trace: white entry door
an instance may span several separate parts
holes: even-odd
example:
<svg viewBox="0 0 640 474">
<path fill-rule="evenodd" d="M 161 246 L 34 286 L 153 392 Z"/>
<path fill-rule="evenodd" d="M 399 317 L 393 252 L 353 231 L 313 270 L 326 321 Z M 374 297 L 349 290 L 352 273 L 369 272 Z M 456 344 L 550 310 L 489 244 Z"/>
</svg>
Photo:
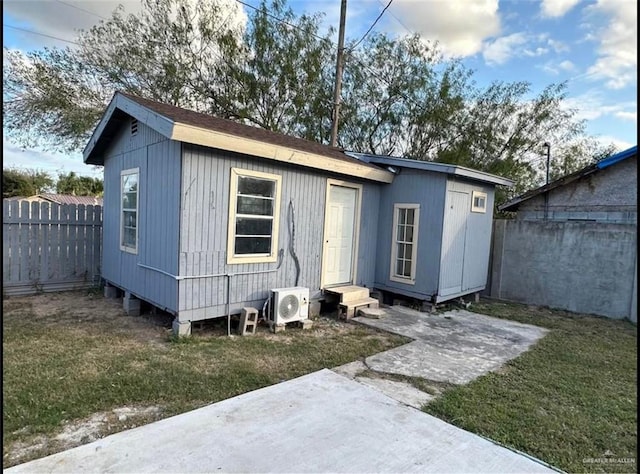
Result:
<svg viewBox="0 0 640 474">
<path fill-rule="evenodd" d="M 359 207 L 359 196 L 360 188 L 328 183 L 327 205 L 325 213 L 325 227 L 323 253 L 323 285 L 327 286 L 352 283 L 354 271 L 354 256 L 357 231 L 357 215 Z"/>
</svg>

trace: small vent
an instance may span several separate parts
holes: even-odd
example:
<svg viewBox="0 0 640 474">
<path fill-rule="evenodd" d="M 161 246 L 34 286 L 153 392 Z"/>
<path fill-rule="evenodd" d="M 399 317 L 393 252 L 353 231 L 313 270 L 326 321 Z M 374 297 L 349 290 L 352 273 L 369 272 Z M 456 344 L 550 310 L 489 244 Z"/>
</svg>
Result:
<svg viewBox="0 0 640 474">
<path fill-rule="evenodd" d="M 137 135 L 138 131 L 138 120 L 134 118 L 132 118 L 131 121 L 131 135 L 133 136 Z"/>
</svg>

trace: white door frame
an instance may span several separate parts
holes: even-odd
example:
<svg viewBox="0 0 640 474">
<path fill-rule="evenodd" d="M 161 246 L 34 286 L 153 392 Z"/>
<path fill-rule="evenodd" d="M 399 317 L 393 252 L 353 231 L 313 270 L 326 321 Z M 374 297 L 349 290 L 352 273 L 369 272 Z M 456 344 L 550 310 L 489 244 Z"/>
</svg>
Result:
<svg viewBox="0 0 640 474">
<path fill-rule="evenodd" d="M 351 278 L 350 282 L 344 282 L 340 284 L 348 283 L 355 284 L 357 275 L 357 263 L 360 227 L 360 221 L 362 197 L 363 186 L 359 184 L 328 178 L 326 187 L 324 220 L 323 233 L 322 256 L 321 274 L 320 285 L 321 289 L 325 287 L 325 275 L 327 252 L 327 245 L 328 225 L 329 221 L 328 216 L 329 208 L 330 186 L 338 186 L 356 189 L 356 205 L 354 219 L 354 233 L 352 251 L 351 274 Z"/>
</svg>

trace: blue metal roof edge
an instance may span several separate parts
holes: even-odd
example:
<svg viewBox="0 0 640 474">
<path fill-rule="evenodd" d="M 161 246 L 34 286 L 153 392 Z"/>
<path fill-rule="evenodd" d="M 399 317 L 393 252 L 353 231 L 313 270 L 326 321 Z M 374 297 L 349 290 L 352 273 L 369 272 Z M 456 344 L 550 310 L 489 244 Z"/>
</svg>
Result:
<svg viewBox="0 0 640 474">
<path fill-rule="evenodd" d="M 604 169 L 637 154 L 637 144 L 635 146 L 606 158 L 600 161 L 596 164 L 596 168 L 600 169 Z"/>
<path fill-rule="evenodd" d="M 421 161 L 413 159 L 360 153 L 345 151 L 346 154 L 365 162 L 382 165 L 396 166 L 417 169 L 425 171 L 431 171 L 459 176 L 480 181 L 498 185 L 513 186 L 514 181 L 503 177 L 465 167 L 451 164 L 426 161 Z"/>
</svg>

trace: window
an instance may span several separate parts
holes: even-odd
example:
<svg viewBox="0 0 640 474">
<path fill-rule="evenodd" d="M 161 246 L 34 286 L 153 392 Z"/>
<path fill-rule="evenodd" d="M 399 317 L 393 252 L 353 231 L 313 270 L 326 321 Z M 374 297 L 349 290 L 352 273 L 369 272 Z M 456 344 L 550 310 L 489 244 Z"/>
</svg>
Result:
<svg viewBox="0 0 640 474">
<path fill-rule="evenodd" d="M 419 214 L 420 208 L 419 204 L 396 204 L 394 207 L 394 216 L 392 246 L 392 251 L 390 279 L 394 281 L 412 284 L 415 284 L 417 245 L 419 225 Z"/>
<path fill-rule="evenodd" d="M 478 191 L 472 191 L 472 203 L 471 212 L 486 213 L 487 195 L 486 193 Z"/>
<path fill-rule="evenodd" d="M 275 262 L 277 258 L 277 244 L 279 220 L 281 177 L 277 175 L 234 168 L 231 171 L 230 196 L 230 213 L 228 239 L 228 254 L 227 263 L 252 263 Z"/>
<path fill-rule="evenodd" d="M 121 250 L 132 253 L 137 253 L 138 233 L 137 221 L 138 213 L 138 198 L 139 168 L 125 170 L 121 172 L 121 239 L 120 246 Z"/>
</svg>

